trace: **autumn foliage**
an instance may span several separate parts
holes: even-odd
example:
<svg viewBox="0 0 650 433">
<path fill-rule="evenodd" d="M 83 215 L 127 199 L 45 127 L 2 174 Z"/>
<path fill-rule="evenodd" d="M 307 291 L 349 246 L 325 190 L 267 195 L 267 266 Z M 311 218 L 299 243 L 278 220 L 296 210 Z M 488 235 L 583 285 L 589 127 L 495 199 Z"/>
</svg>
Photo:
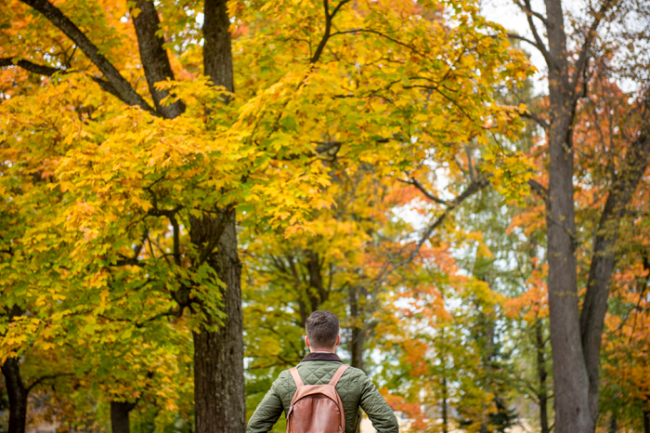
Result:
<svg viewBox="0 0 650 433">
<path fill-rule="evenodd" d="M 55 422 L 59 431 L 244 433 L 245 421 L 279 373 L 299 362 L 308 352 L 302 340 L 306 318 L 316 309 L 329 309 L 342 319 L 342 358 L 371 375 L 393 409 L 403 414 L 410 432 L 503 431 L 520 423 L 547 432 L 553 416 L 553 366 L 548 339 L 555 319 L 549 301 L 549 205 L 552 98 L 533 95 L 530 82 L 535 69 L 504 28 L 483 17 L 479 2 L 449 0 L 309 1 L 261 0 L 149 1 L 6 0 L 0 18 L 0 356 L 5 383 L 0 404 L 8 432 L 20 433 L 43 422 Z M 612 48 L 591 62 L 590 92 L 576 99 L 572 129 L 575 159 L 576 253 L 580 305 L 590 305 L 590 265 L 613 250 L 616 257 L 602 348 L 601 409 L 615 422 L 635 430 L 650 420 L 647 287 L 648 271 L 646 167 L 629 163 L 633 150 L 646 157 L 647 103 L 638 91 L 624 91 L 615 78 Z M 630 202 L 617 202 L 616 227 L 601 222 L 612 196 L 621 191 Z M 635 187 L 616 176 L 632 170 Z M 592 255 L 601 237 L 611 244 Z"/>
</svg>

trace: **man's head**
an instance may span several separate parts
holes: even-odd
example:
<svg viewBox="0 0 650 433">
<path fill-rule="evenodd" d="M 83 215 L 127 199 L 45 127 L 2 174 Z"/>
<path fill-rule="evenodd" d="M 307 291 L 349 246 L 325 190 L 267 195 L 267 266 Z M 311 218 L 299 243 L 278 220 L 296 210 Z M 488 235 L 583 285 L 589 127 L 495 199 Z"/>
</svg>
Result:
<svg viewBox="0 0 650 433">
<path fill-rule="evenodd" d="M 324 310 L 317 310 L 310 315 L 306 322 L 306 332 L 307 336 L 305 341 L 311 352 L 323 350 L 334 352 L 340 341 L 340 334 L 339 336 L 340 324 L 339 319 L 331 312 Z"/>
</svg>

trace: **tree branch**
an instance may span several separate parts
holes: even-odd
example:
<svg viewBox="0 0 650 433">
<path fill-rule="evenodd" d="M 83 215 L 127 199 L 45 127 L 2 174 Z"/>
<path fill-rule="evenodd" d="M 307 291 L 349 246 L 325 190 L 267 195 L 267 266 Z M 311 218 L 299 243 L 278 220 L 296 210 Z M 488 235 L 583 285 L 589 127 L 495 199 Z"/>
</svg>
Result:
<svg viewBox="0 0 650 433">
<path fill-rule="evenodd" d="M 529 186 L 536 192 L 537 192 L 544 201 L 548 208 L 549 202 L 549 193 L 548 189 L 536 181 L 532 179 L 528 181 Z"/>
<path fill-rule="evenodd" d="M 517 0 L 515 0 L 515 4 L 525 13 L 528 15 L 531 15 L 537 17 L 545 26 L 548 25 L 548 21 L 546 17 L 542 14 L 538 12 L 533 11 L 529 2 L 526 2 L 526 5 L 522 4 Z"/>
<path fill-rule="evenodd" d="M 520 117 L 526 118 L 530 119 L 534 121 L 540 126 L 546 130 L 550 129 L 550 124 L 545 120 L 541 118 L 529 110 L 524 111 L 526 112 L 520 114 Z"/>
<path fill-rule="evenodd" d="M 447 207 L 443 213 L 426 229 L 424 234 L 421 238 L 416 247 L 411 253 L 407 261 L 407 263 L 413 260 L 423 245 L 431 236 L 437 227 L 441 225 L 449 214 L 464 201 L 482 189 L 489 185 L 489 182 L 485 179 L 482 178 L 469 184 L 467 188 L 457 197 L 450 203 L 447 204 Z"/>
<path fill-rule="evenodd" d="M 160 27 L 160 22 L 153 0 L 140 0 L 135 6 L 140 12 L 134 15 L 133 22 L 136 33 L 141 60 L 145 73 L 149 89 L 157 111 L 161 113 L 165 118 L 175 118 L 184 112 L 185 106 L 181 101 L 177 101 L 163 106 L 160 101 L 169 96 L 169 91 L 156 89 L 155 83 L 175 78 L 169 60 L 167 52 L 164 48 L 164 39 L 157 34 Z"/>
<path fill-rule="evenodd" d="M 30 72 L 41 75 L 47 76 L 51 76 L 58 72 L 65 72 L 65 70 L 43 65 L 36 64 L 30 61 L 26 60 L 18 60 L 14 62 L 15 58 L 8 57 L 10 58 L 0 58 L 0 67 L 15 66 L 20 67 Z"/>
<path fill-rule="evenodd" d="M 598 387 L 599 356 L 604 325 L 604 320 L 608 307 L 609 287 L 616 262 L 615 245 L 618 239 L 620 222 L 650 162 L 650 122 L 646 122 L 636 140 L 630 145 L 623 162 L 623 166 L 613 183 L 603 210 L 595 238 L 587 285 L 587 290 L 582 310 L 580 316 L 580 328 L 585 361 L 590 381 L 590 387 Z M 650 93 L 646 100 L 646 112 L 650 105 Z"/>
<path fill-rule="evenodd" d="M 396 179 L 400 182 L 412 185 L 416 187 L 419 190 L 430 200 L 443 205 L 447 205 L 448 202 L 439 198 L 431 193 L 418 181 L 414 178 L 412 176 L 410 180 Z"/>
<path fill-rule="evenodd" d="M 51 379 L 55 379 L 59 377 L 66 376 L 70 376 L 73 374 L 69 373 L 57 373 L 59 374 L 46 375 L 39 378 L 26 387 L 27 394 L 28 393 L 30 393 L 32 389 L 47 380 Z"/>
<path fill-rule="evenodd" d="M 572 90 L 578 83 L 580 77 L 584 75 L 589 58 L 589 52 L 591 43 L 596 35 L 596 31 L 604 15 L 614 2 L 613 0 L 606 0 L 602 5 L 600 9 L 596 14 L 591 26 L 590 26 L 586 36 L 577 61 L 575 67 L 575 77 L 571 85 Z"/>
<path fill-rule="evenodd" d="M 525 8 L 517 1 L 514 2 L 523 10 L 526 15 L 527 20 L 530 29 L 533 34 L 536 43 L 535 45 L 544 57 L 547 64 L 550 67 L 554 65 L 554 62 L 546 46 L 542 40 L 533 19 L 532 6 L 531 8 L 530 0 L 524 0 L 525 4 Z M 542 21 L 544 25 L 548 27 L 548 21 L 544 18 Z"/>
<path fill-rule="evenodd" d="M 325 30 L 323 35 L 311 59 L 310 60 L 310 64 L 314 64 L 318 62 L 327 43 L 327 42 L 331 36 L 331 32 L 332 22 L 335 16 L 340 10 L 343 5 L 350 2 L 352 0 L 341 0 L 330 15 L 329 10 L 329 0 L 323 0 L 324 5 L 325 19 Z"/>
<path fill-rule="evenodd" d="M 24 3 L 30 6 L 42 14 L 54 25 L 70 38 L 75 43 L 103 74 L 121 100 L 127 104 L 139 107 L 154 114 L 157 114 L 153 108 L 137 93 L 129 83 L 112 64 L 108 61 L 104 55 L 100 54 L 99 50 L 79 28 L 55 6 L 47 0 L 20 0 Z"/>
</svg>

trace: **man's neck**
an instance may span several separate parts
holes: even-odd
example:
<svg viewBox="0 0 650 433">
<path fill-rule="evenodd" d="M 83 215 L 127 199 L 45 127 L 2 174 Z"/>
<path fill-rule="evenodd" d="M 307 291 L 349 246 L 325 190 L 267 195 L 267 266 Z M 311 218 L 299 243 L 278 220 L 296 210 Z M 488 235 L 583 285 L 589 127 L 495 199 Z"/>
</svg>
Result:
<svg viewBox="0 0 650 433">
<path fill-rule="evenodd" d="M 336 353 L 334 349 L 334 351 L 332 350 L 323 349 L 319 349 L 317 350 L 313 350 L 309 352 L 312 353 Z"/>
</svg>

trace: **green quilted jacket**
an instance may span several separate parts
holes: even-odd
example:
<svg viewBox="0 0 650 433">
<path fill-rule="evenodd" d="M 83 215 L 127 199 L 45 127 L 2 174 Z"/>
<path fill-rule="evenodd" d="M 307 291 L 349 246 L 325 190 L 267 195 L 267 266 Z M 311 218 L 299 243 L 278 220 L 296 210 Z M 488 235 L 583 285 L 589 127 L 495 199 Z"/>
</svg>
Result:
<svg viewBox="0 0 650 433">
<path fill-rule="evenodd" d="M 346 433 L 354 433 L 359 416 L 359 408 L 363 409 L 368 416 L 378 433 L 399 433 L 398 424 L 393 412 L 371 381 L 362 370 L 350 367 L 346 370 L 336 386 L 337 391 L 342 401 L 346 422 Z M 255 411 L 250 420 L 247 429 L 247 433 L 268 433 L 284 411 L 285 417 L 297 388 L 288 370 L 281 373 Z M 296 367 L 305 385 L 320 385 L 328 383 L 342 362 L 335 354 L 323 353 L 311 353 Z"/>
</svg>

